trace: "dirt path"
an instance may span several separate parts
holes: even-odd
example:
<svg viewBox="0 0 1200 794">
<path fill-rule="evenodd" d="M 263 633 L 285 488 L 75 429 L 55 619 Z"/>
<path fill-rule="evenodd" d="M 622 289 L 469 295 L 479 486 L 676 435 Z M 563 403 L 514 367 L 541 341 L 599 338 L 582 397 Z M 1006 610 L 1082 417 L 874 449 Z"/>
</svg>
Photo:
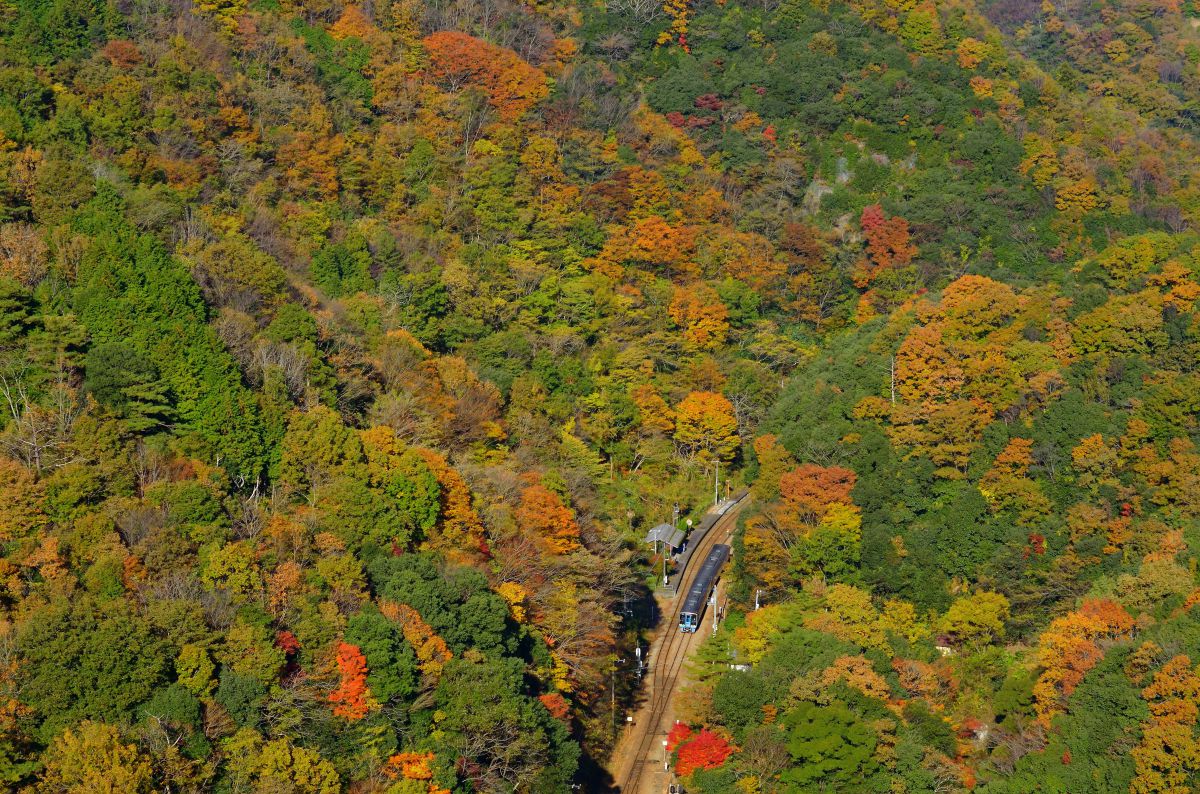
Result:
<svg viewBox="0 0 1200 794">
<path fill-rule="evenodd" d="M 743 500 L 718 520 L 692 555 L 696 563 L 691 565 L 676 590 L 680 595 L 673 599 L 657 599 L 662 621 L 649 649 L 649 669 L 632 724 L 623 734 L 609 763 L 609 769 L 621 794 L 659 794 L 666 792 L 670 777 L 664 766 L 665 750 L 663 743 L 674 720 L 673 695 L 685 679 L 684 664 L 711 631 L 712 609 L 704 614 L 705 629 L 686 635 L 678 630 L 678 610 L 699 566 L 713 545 L 727 542 L 736 523 L 736 517 L 747 501 Z"/>
</svg>

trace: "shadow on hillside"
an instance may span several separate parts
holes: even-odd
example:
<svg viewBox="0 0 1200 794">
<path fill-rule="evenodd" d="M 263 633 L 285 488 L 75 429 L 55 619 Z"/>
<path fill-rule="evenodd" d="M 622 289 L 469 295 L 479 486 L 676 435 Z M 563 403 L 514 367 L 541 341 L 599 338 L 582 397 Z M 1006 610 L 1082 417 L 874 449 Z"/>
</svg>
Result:
<svg viewBox="0 0 1200 794">
<path fill-rule="evenodd" d="M 660 627 L 662 614 L 652 592 L 643 583 L 639 583 L 635 590 L 631 590 L 627 601 L 618 605 L 618 614 L 623 619 L 619 629 L 618 660 L 615 676 L 610 674 L 605 690 L 596 701 L 595 712 L 598 719 L 607 722 L 611 732 L 605 747 L 600 748 L 584 749 L 575 782 L 578 791 L 590 794 L 615 794 L 622 789 L 606 767 L 606 756 L 597 757 L 594 752 L 612 753 L 626 725 L 627 717 L 637 713 L 646 700 L 643 679 L 649 674 L 648 641 L 638 639 Z M 640 642 L 644 668 L 639 676 L 636 648 Z"/>
</svg>

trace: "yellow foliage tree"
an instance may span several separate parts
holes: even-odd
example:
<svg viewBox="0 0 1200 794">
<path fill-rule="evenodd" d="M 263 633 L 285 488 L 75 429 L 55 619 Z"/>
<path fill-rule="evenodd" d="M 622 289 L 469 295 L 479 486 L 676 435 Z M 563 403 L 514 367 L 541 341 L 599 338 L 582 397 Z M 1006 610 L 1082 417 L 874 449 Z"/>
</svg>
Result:
<svg viewBox="0 0 1200 794">
<path fill-rule="evenodd" d="M 810 615 L 804 621 L 808 628 L 826 632 L 845 640 L 870 648 L 887 651 L 889 647 L 883 625 L 869 593 L 854 586 L 839 583 L 830 586 L 825 593 L 824 604 L 826 611 Z"/>
<path fill-rule="evenodd" d="M 684 338 L 701 349 L 712 349 L 724 343 L 729 330 L 728 311 L 714 290 L 702 282 L 698 282 L 689 286 L 676 286 L 672 299 L 668 307 L 668 313 L 675 324 L 683 329 Z"/>
<path fill-rule="evenodd" d="M 1055 208 L 1072 218 L 1080 218 L 1100 206 L 1099 186 L 1094 178 L 1088 176 L 1072 180 L 1067 179 L 1060 182 L 1057 187 L 1055 195 Z"/>
<path fill-rule="evenodd" d="M 774 434 L 767 434 L 754 439 L 753 447 L 759 466 L 758 476 L 751 487 L 751 492 L 755 499 L 764 502 L 778 498 L 780 494 L 780 484 L 782 476 L 797 465 L 795 460 Z"/>
<path fill-rule="evenodd" d="M 526 623 L 526 603 L 529 596 L 528 590 L 522 585 L 516 582 L 506 581 L 498 585 L 495 589 L 498 595 L 502 597 L 508 605 L 510 613 L 515 621 L 522 623 Z"/>
<path fill-rule="evenodd" d="M 987 51 L 987 45 L 977 39 L 970 37 L 966 37 L 960 41 L 956 48 L 956 55 L 959 66 L 964 69 L 975 69 L 983 60 Z"/>
<path fill-rule="evenodd" d="M 407 642 L 413 647 L 423 674 L 433 681 L 440 679 L 444 665 L 454 657 L 444 640 L 426 623 L 415 609 L 408 605 L 383 600 L 379 604 L 380 612 L 386 617 L 400 624 L 402 632 Z"/>
<path fill-rule="evenodd" d="M 1194 790 L 1189 784 L 1200 769 L 1200 743 L 1195 734 L 1200 698 L 1200 676 L 1191 666 L 1191 659 L 1183 654 L 1170 659 L 1154 676 L 1152 683 L 1143 690 L 1142 695 L 1148 702 L 1151 717 L 1144 725 L 1141 741 L 1131 752 L 1137 774 L 1130 784 L 1130 794 L 1180 794 Z"/>
<path fill-rule="evenodd" d="M 743 625 L 734 630 L 731 642 L 739 655 L 739 659 L 749 664 L 757 664 L 765 655 L 769 649 L 771 639 L 776 635 L 781 627 L 794 618 L 795 610 L 787 604 L 774 604 L 763 607 L 748 614 Z"/>
<path fill-rule="evenodd" d="M 1024 139 L 1024 158 L 1018 168 L 1019 172 L 1029 177 L 1033 183 L 1039 190 L 1048 186 L 1061 169 L 1061 165 L 1059 161 L 1055 147 L 1048 139 L 1035 133 L 1028 133 Z"/>
<path fill-rule="evenodd" d="M 152 791 L 152 769 L 149 759 L 138 750 L 136 745 L 124 743 L 117 728 L 101 722 L 85 721 L 74 728 L 69 728 L 53 741 L 44 758 L 44 766 L 36 787 L 37 792 L 72 794 L 139 794 Z"/>
<path fill-rule="evenodd" d="M 955 599 L 942 619 L 941 624 L 944 631 L 967 643 L 987 642 L 1004 636 L 1006 622 L 1009 616 L 1010 603 L 1005 596 L 994 592 L 982 591 Z"/>
<path fill-rule="evenodd" d="M 723 460 L 731 460 L 739 445 L 738 426 L 732 404 L 724 395 L 713 392 L 692 392 L 683 399 L 676 408 L 675 438 L 690 454 L 705 453 Z"/>
</svg>

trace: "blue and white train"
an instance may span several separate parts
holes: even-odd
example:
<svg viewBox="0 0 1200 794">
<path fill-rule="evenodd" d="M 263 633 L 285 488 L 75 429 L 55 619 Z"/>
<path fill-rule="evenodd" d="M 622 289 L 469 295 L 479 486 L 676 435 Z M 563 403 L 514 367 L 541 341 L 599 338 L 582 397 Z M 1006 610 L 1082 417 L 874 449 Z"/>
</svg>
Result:
<svg viewBox="0 0 1200 794">
<path fill-rule="evenodd" d="M 709 553 L 687 593 L 681 610 L 679 628 L 681 632 L 688 633 L 695 632 L 700 624 L 704 610 L 723 567 L 730 557 L 731 549 L 729 545 L 716 544 Z"/>
</svg>

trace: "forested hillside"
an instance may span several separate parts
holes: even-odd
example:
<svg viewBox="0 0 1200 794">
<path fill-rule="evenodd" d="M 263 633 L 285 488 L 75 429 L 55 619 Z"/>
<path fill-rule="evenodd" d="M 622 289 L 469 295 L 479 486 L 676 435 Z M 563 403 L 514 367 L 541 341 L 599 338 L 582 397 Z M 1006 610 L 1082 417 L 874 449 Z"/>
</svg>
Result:
<svg viewBox="0 0 1200 794">
<path fill-rule="evenodd" d="M 704 511 L 717 474 L 753 491 L 736 538 L 730 617 L 699 657 L 669 748 L 689 792 L 1182 792 L 1200 785 L 1200 594 L 1195 571 L 1200 542 L 1200 148 L 1200 16 L 1174 0 L 1047 1 L 611 0 L 607 3 L 417 0 L 0 0 L 0 782 L 11 789 L 50 792 L 520 792 L 602 791 L 615 714 L 632 696 L 627 658 L 646 632 L 660 560 L 640 541 L 655 523 Z"/>
</svg>

